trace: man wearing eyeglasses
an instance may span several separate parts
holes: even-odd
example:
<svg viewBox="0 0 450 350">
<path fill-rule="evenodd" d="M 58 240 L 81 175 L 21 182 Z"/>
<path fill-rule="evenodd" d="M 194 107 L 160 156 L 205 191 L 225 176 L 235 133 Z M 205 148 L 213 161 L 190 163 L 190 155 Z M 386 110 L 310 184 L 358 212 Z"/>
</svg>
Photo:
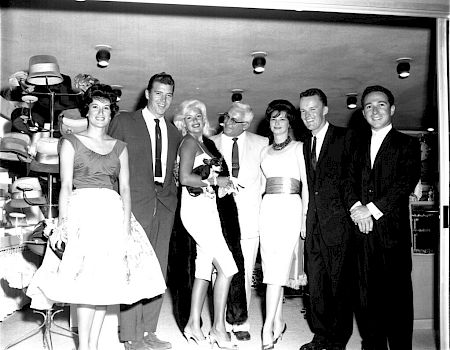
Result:
<svg viewBox="0 0 450 350">
<path fill-rule="evenodd" d="M 254 116 L 251 106 L 236 101 L 224 116 L 223 132 L 211 137 L 222 154 L 230 170 L 230 174 L 237 185 L 239 190 L 235 197 L 238 212 L 241 234 L 241 247 L 244 259 L 245 273 L 245 283 L 247 306 L 249 312 L 253 271 L 259 244 L 259 232 L 258 228 L 260 203 L 263 190 L 263 176 L 260 166 L 261 161 L 260 156 L 262 150 L 268 143 L 268 139 L 247 131 L 250 126 Z M 232 330 L 238 340 L 250 340 L 250 326 L 248 321 L 241 324 L 237 324 L 228 319 L 226 320 L 232 324 Z"/>
</svg>

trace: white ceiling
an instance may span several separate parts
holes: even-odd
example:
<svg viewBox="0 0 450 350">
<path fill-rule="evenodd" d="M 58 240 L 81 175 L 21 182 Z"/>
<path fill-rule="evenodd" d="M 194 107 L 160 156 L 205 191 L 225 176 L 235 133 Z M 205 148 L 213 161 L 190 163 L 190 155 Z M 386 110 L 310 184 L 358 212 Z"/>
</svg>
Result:
<svg viewBox="0 0 450 350">
<path fill-rule="evenodd" d="M 253 106 L 256 116 L 254 131 L 271 99 L 286 98 L 298 107 L 298 93 L 310 87 L 321 87 L 329 97 L 329 120 L 339 125 L 347 125 L 361 116 L 346 107 L 346 94 L 355 92 L 360 95 L 367 85 L 380 84 L 390 88 L 397 98 L 397 115 L 393 123 L 400 129 L 421 130 L 437 124 L 435 93 L 435 50 L 434 21 L 428 19 L 269 10 L 100 2 L 48 1 L 17 0 L 7 7 L 2 8 L 1 26 L 2 34 L 1 43 L 2 47 L 1 86 L 7 88 L 9 75 L 19 70 L 27 70 L 29 57 L 38 54 L 51 54 L 58 59 L 61 72 L 72 77 L 79 73 L 89 73 L 104 83 L 123 85 L 123 93 L 119 108 L 130 111 L 135 109 L 151 75 L 163 71 L 172 74 L 176 82 L 175 96 L 170 112 L 184 99 L 195 98 L 205 101 L 212 126 L 217 124 L 218 114 L 227 110 L 231 102 L 231 88 L 243 89 L 244 101 Z M 99 44 L 112 45 L 110 65 L 104 69 L 96 67 L 95 48 Z M 268 53 L 266 71 L 259 75 L 252 74 L 252 51 L 264 51 Z M 399 80 L 396 73 L 396 60 L 400 57 L 411 57 L 411 77 Z"/>
</svg>

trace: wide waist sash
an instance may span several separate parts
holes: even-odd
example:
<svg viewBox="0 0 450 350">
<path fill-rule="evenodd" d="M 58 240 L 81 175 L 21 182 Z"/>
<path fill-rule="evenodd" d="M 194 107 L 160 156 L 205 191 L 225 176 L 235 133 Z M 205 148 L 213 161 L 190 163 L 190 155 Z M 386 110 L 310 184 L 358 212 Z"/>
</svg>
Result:
<svg viewBox="0 0 450 350">
<path fill-rule="evenodd" d="M 300 191 L 300 181 L 296 179 L 292 178 L 282 177 L 272 177 L 267 179 L 265 191 L 265 194 L 298 194 Z"/>
</svg>

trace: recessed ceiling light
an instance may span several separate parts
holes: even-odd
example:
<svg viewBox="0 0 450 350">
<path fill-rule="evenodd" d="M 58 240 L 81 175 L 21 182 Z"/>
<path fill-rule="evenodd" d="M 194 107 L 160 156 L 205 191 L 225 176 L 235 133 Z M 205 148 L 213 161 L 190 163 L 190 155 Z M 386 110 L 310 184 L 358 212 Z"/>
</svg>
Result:
<svg viewBox="0 0 450 350">
<path fill-rule="evenodd" d="M 350 109 L 355 109 L 357 106 L 357 93 L 348 93 L 347 95 L 346 93 L 347 99 L 347 108 Z"/>
<path fill-rule="evenodd" d="M 410 62 L 412 59 L 408 57 L 403 57 L 401 58 L 396 59 L 396 62 L 398 62 L 397 67 L 397 72 L 400 79 L 404 79 L 410 76 Z"/>
<path fill-rule="evenodd" d="M 253 56 L 252 64 L 254 74 L 259 74 L 263 73 L 265 69 L 266 59 L 267 53 L 263 51 L 257 51 L 250 54 Z"/>
</svg>

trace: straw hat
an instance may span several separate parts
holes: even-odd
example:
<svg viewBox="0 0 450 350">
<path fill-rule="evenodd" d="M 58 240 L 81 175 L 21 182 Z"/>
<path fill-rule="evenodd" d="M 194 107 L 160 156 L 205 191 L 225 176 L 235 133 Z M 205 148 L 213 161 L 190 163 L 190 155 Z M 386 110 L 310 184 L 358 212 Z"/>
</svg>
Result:
<svg viewBox="0 0 450 350">
<path fill-rule="evenodd" d="M 9 160 L 29 162 L 31 161 L 28 151 L 29 146 L 31 141 L 29 135 L 17 132 L 12 132 L 10 133 L 6 133 L 0 140 L 0 159 Z"/>
<path fill-rule="evenodd" d="M 11 190 L 11 199 L 10 206 L 14 208 L 24 208 L 29 207 L 35 205 L 42 205 L 46 204 L 46 200 L 43 195 L 41 187 L 38 178 L 34 177 L 23 177 L 15 180 L 13 184 Z"/>
</svg>

